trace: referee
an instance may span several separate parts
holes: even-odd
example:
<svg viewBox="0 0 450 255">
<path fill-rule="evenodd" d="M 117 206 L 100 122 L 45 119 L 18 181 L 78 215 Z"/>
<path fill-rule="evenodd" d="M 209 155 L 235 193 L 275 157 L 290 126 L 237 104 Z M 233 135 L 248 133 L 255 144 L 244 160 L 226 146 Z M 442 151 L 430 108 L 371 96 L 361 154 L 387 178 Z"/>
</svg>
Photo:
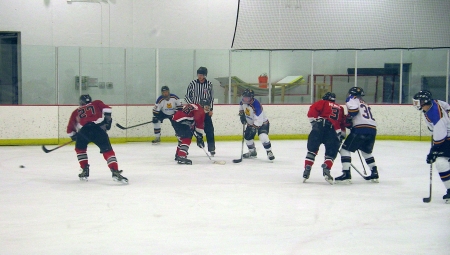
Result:
<svg viewBox="0 0 450 255">
<path fill-rule="evenodd" d="M 210 111 L 206 114 L 205 118 L 204 129 L 208 146 L 208 150 L 212 156 L 216 155 L 215 154 L 215 147 L 214 128 L 212 120 L 213 110 L 213 104 L 214 98 L 212 84 L 209 80 L 206 79 L 207 73 L 208 71 L 206 67 L 200 67 L 197 71 L 197 79 L 191 81 L 187 88 L 187 91 L 185 97 L 185 102 L 193 104 L 200 104 L 201 100 L 207 100 L 210 104 Z"/>
</svg>

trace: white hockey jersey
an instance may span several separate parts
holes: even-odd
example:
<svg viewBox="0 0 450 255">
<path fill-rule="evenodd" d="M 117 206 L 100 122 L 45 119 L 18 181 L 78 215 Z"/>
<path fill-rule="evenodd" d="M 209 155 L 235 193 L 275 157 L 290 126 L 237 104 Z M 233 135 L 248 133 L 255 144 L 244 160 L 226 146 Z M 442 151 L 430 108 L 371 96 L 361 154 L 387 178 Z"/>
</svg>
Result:
<svg viewBox="0 0 450 255">
<path fill-rule="evenodd" d="M 362 99 L 355 96 L 349 95 L 346 100 L 346 105 L 348 110 L 348 114 L 352 117 L 352 125 L 351 132 L 357 134 L 376 134 L 376 122 L 372 114 L 370 106 Z"/>
<path fill-rule="evenodd" d="M 448 113 L 450 110 L 450 105 L 444 101 L 438 100 L 433 100 L 430 109 L 423 114 L 424 118 L 427 125 L 429 129 L 433 134 L 433 142 L 436 146 L 442 143 L 446 140 L 444 139 L 450 138 L 450 119 Z"/>
<path fill-rule="evenodd" d="M 249 104 L 244 104 L 241 100 L 239 110 L 243 112 L 245 115 L 247 122 L 248 125 L 253 125 L 257 127 L 261 127 L 263 124 L 268 122 L 268 119 L 265 114 L 263 110 L 263 108 L 259 101 L 257 99 L 253 99 Z"/>
<path fill-rule="evenodd" d="M 179 110 L 183 108 L 181 101 L 178 96 L 174 95 L 175 94 L 170 94 L 170 96 L 169 100 L 167 100 L 162 96 L 158 97 L 158 98 L 153 109 L 153 115 L 157 115 L 161 112 L 165 114 L 166 115 L 172 115 L 178 110 Z"/>
</svg>

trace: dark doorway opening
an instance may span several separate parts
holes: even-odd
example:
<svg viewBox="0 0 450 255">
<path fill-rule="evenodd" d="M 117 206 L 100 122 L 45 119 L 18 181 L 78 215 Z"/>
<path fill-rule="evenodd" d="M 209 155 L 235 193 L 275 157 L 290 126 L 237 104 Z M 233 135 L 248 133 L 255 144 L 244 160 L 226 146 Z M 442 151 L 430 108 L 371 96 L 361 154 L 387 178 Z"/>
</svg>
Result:
<svg viewBox="0 0 450 255">
<path fill-rule="evenodd" d="M 0 31 L 0 104 L 4 104 L 8 105 L 10 104 L 15 105 L 19 104 L 21 100 L 20 95 L 20 84 L 21 80 L 20 75 L 20 32 L 4 32 Z"/>
</svg>

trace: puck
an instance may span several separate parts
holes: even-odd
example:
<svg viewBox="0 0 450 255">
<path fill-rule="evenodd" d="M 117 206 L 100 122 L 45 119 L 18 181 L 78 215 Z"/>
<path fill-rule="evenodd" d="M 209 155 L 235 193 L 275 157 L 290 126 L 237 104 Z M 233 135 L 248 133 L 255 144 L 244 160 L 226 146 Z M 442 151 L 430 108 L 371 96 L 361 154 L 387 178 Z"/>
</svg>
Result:
<svg viewBox="0 0 450 255">
<path fill-rule="evenodd" d="M 20 168 L 25 168 L 25 166 L 24 165 L 20 165 Z"/>
</svg>

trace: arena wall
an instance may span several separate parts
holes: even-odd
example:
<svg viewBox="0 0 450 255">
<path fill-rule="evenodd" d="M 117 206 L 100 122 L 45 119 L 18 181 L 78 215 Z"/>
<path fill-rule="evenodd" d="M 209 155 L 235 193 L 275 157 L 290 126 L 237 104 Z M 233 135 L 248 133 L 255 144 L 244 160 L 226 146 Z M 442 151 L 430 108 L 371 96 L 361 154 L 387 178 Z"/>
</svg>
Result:
<svg viewBox="0 0 450 255">
<path fill-rule="evenodd" d="M 58 144 L 68 141 L 66 130 L 67 123 L 71 113 L 77 106 L 0 106 L 0 116 L 1 120 L 0 125 L 0 145 Z M 418 111 L 409 105 L 374 105 L 370 107 L 378 125 L 378 134 L 377 139 L 408 140 L 429 140 L 430 134 Z M 264 110 L 269 118 L 270 124 L 270 136 L 271 140 L 282 139 L 306 139 L 311 127 L 306 116 L 310 105 L 264 105 Z M 124 130 L 118 128 L 114 125 L 118 123 L 125 127 L 151 121 L 153 105 L 143 105 L 133 106 L 113 105 L 113 126 L 109 132 L 112 142 L 132 142 L 151 141 L 153 137 L 153 125 L 149 124 Z M 238 115 L 238 105 L 215 105 L 213 120 L 217 140 L 240 140 L 242 136 L 242 127 Z M 162 141 L 175 141 L 174 132 L 169 122 L 165 121 L 162 125 Z"/>
</svg>

